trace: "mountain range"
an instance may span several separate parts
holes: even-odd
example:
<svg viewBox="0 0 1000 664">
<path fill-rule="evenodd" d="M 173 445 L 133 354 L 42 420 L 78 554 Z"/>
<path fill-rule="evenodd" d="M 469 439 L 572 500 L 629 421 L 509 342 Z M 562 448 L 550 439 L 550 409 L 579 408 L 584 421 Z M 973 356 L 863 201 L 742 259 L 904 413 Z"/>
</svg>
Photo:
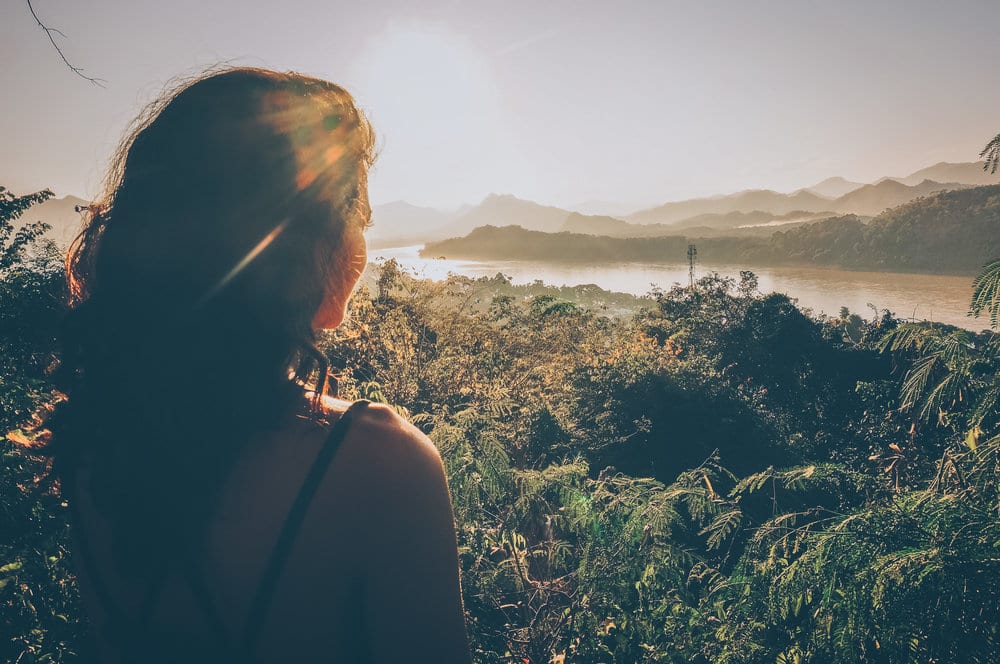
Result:
<svg viewBox="0 0 1000 664">
<path fill-rule="evenodd" d="M 832 204 L 832 210 L 844 214 L 856 214 L 866 216 L 877 215 L 885 210 L 908 202 L 920 197 L 946 190 L 962 189 L 971 185 L 955 182 L 943 183 L 927 179 L 912 185 L 893 179 L 885 178 L 874 184 L 865 185 L 838 198 Z"/>
<path fill-rule="evenodd" d="M 771 226 L 793 226 L 841 214 L 854 214 L 869 218 L 895 206 L 941 191 L 994 183 L 999 179 L 983 172 L 981 163 L 950 163 L 942 162 L 899 178 L 883 178 L 868 184 L 852 182 L 842 178 L 829 178 L 811 187 L 788 193 L 765 190 L 750 190 L 727 195 L 676 201 L 626 214 L 597 213 L 585 214 L 587 210 L 623 209 L 620 205 L 594 201 L 577 206 L 575 211 L 544 205 L 507 195 L 491 194 L 476 206 L 438 217 L 415 232 L 406 232 L 407 238 L 425 242 L 465 235 L 478 227 L 516 224 L 526 229 L 547 232 L 568 231 L 619 237 L 654 237 L 659 235 L 697 232 L 705 236 L 734 231 L 759 234 Z M 389 211 L 375 207 L 376 228 L 380 217 L 391 218 Z M 391 222 L 393 226 L 403 226 L 405 218 Z"/>
<path fill-rule="evenodd" d="M 983 162 L 974 162 L 956 163 L 940 162 L 932 166 L 921 169 L 907 176 L 899 178 L 882 178 L 886 179 L 895 179 L 909 186 L 916 185 L 925 180 L 930 180 L 940 182 L 955 182 L 973 186 L 993 185 L 998 183 L 999 177 L 983 170 Z"/>
<path fill-rule="evenodd" d="M 820 196 L 833 199 L 840 197 L 865 185 L 865 183 L 849 181 L 842 177 L 836 176 L 822 181 L 808 188 L 807 190 Z"/>
<path fill-rule="evenodd" d="M 628 216 L 627 220 L 633 223 L 648 224 L 654 223 L 673 224 L 704 214 L 724 214 L 735 212 L 765 211 L 778 215 L 782 215 L 795 211 L 820 211 L 829 208 L 831 200 L 806 190 L 785 194 L 770 190 L 750 190 L 728 195 L 671 202 L 652 208 L 636 212 Z"/>
<path fill-rule="evenodd" d="M 416 244 L 466 235 L 477 227 L 519 225 L 526 229 L 547 232 L 567 231 L 619 237 L 653 237 L 661 235 L 697 233 L 701 235 L 770 233 L 776 227 L 791 227 L 840 214 L 854 214 L 866 217 L 876 216 L 885 210 L 937 192 L 996 183 L 1000 178 L 983 172 L 981 163 L 950 163 L 942 162 L 899 178 L 886 177 L 869 184 L 854 182 L 839 177 L 829 178 L 810 187 L 787 193 L 765 190 L 752 190 L 717 196 L 670 202 L 625 214 L 627 207 L 617 203 L 591 201 L 575 206 L 573 211 L 520 199 L 507 194 L 491 194 L 476 205 L 466 205 L 454 210 L 441 210 L 399 201 L 373 206 L 373 226 L 368 232 L 369 244 L 375 248 Z M 79 228 L 81 216 L 73 208 L 87 203 L 79 197 L 67 196 L 33 207 L 25 221 L 44 220 L 53 226 L 50 236 L 63 246 L 68 246 Z"/>
<path fill-rule="evenodd" d="M 464 237 L 428 243 L 420 255 L 479 260 L 532 260 L 566 263 L 619 263 L 632 261 L 683 264 L 689 242 L 697 241 L 698 258 L 712 264 L 757 266 L 780 265 L 825 266 L 869 270 L 972 275 L 1000 255 L 1000 184 L 943 191 L 891 208 L 870 219 L 851 214 L 831 217 L 785 230 L 775 230 L 772 234 L 744 237 L 671 234 L 652 237 L 615 237 L 567 232 L 547 233 L 515 226 L 483 226 Z"/>
<path fill-rule="evenodd" d="M 616 237 L 652 237 L 680 234 L 706 236 L 722 234 L 770 234 L 777 226 L 788 227 L 836 215 L 832 210 L 820 212 L 793 211 L 783 215 L 779 215 L 759 210 L 748 212 L 706 213 L 670 224 L 657 223 L 647 224 L 632 223 L 606 216 L 594 216 L 572 213 L 567 216 L 560 231 Z"/>
</svg>

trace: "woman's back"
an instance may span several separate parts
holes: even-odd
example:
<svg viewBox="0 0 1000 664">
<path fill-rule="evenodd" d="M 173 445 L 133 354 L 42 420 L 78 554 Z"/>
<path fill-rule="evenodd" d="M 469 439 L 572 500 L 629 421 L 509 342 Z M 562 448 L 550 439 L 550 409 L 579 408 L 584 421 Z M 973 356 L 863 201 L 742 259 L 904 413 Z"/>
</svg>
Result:
<svg viewBox="0 0 1000 664">
<path fill-rule="evenodd" d="M 202 550 L 178 557 L 167 571 L 161 591 L 115 572 L 108 527 L 89 500 L 86 472 L 81 474 L 77 498 L 81 544 L 89 548 L 96 576 L 110 597 L 102 601 L 94 580 L 82 569 L 81 582 L 103 660 L 110 661 L 151 660 L 155 648 L 171 659 L 256 659 L 260 661 L 318 660 L 352 662 L 427 661 L 468 662 L 458 580 L 454 528 L 441 461 L 428 439 L 385 406 L 357 403 L 342 422 L 348 403 L 328 401 L 327 414 L 333 428 L 295 415 L 279 430 L 260 435 L 250 442 L 225 483 Z M 274 554 L 285 530 L 290 530 L 286 559 Z M 313 496 L 302 495 L 311 474 L 318 478 Z M 339 447 L 327 465 L 324 455 Z"/>
</svg>

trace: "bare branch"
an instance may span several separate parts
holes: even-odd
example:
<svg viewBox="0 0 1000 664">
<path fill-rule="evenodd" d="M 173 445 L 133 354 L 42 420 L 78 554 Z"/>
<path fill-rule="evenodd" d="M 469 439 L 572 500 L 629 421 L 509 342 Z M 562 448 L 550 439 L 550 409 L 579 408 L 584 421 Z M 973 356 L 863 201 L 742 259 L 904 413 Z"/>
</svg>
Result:
<svg viewBox="0 0 1000 664">
<path fill-rule="evenodd" d="M 64 63 L 69 69 L 82 78 L 100 87 L 105 87 L 106 80 L 92 77 L 84 73 L 83 69 L 75 66 L 69 61 L 54 38 L 54 33 L 66 39 L 65 33 L 58 29 L 49 27 L 42 22 L 36 13 L 32 5 L 31 0 L 25 0 L 31 14 L 40 28 L 44 31 L 50 42 Z"/>
</svg>

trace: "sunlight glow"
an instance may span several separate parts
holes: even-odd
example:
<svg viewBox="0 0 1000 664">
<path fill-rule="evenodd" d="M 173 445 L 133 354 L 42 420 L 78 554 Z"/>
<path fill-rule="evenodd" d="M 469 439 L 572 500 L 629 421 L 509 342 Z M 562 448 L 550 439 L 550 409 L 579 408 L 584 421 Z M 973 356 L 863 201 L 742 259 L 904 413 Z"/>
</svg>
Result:
<svg viewBox="0 0 1000 664">
<path fill-rule="evenodd" d="M 357 57 L 350 87 L 370 116 L 380 143 L 380 155 L 370 178 L 373 202 L 387 202 L 378 194 L 384 190 L 394 191 L 393 196 L 418 204 L 448 204 L 456 199 L 475 201 L 490 192 L 481 190 L 486 182 L 500 192 L 514 187 L 510 174 L 525 171 L 519 162 L 511 133 L 512 122 L 506 116 L 491 62 L 476 44 L 437 24 L 418 22 L 395 22 L 370 39 L 364 52 Z"/>
</svg>

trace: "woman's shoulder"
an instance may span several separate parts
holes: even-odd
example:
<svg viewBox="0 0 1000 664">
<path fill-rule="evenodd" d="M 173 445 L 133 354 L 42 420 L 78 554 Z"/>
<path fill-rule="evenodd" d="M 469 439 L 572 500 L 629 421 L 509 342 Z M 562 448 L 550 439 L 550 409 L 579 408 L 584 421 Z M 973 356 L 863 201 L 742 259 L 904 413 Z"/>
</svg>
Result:
<svg viewBox="0 0 1000 664">
<path fill-rule="evenodd" d="M 423 483 L 443 479 L 444 473 L 441 457 L 438 450 L 429 437 L 387 404 L 369 402 L 363 405 L 324 396 L 323 408 L 330 420 L 340 419 L 349 409 L 351 418 L 342 446 L 343 466 L 351 469 L 351 473 L 360 478 L 380 480 L 379 485 L 384 486 L 388 481 L 404 489 L 414 482 Z"/>
</svg>

